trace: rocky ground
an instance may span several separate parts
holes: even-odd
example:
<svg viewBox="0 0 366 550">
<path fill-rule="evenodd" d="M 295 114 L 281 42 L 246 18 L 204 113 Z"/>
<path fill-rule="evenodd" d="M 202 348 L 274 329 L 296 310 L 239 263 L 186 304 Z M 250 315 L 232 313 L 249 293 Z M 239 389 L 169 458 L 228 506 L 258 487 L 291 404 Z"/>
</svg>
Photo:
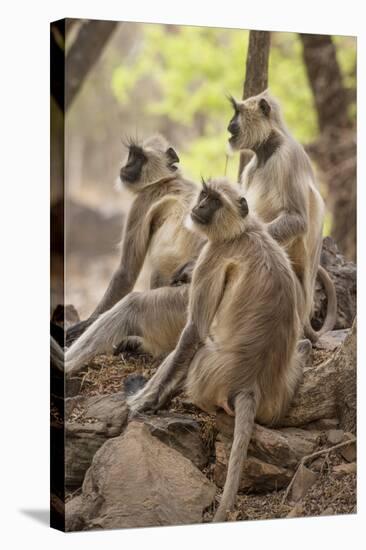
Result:
<svg viewBox="0 0 366 550">
<path fill-rule="evenodd" d="M 235 509 L 230 515 L 230 520 L 244 520 L 356 513 L 356 464 L 355 443 L 321 455 L 305 466 L 313 475 L 309 481 L 300 479 L 296 495 L 285 496 L 286 488 L 293 478 L 299 461 L 289 459 L 288 455 L 281 458 L 281 450 L 268 448 L 268 443 L 263 440 L 262 454 L 255 448 L 250 453 L 258 463 L 252 464 L 240 491 Z M 104 429 L 105 413 L 111 415 L 114 406 L 108 408 L 102 397 L 107 401 L 113 396 L 120 398 L 124 378 L 131 374 L 141 374 L 148 378 L 155 372 L 158 362 L 145 355 L 135 356 L 124 354 L 117 357 L 101 355 L 89 364 L 80 379 L 80 388 L 77 397 L 67 399 L 67 432 L 70 436 L 70 442 L 66 441 L 66 455 L 70 466 L 67 470 L 68 488 L 67 499 L 70 503 L 82 494 L 81 485 L 85 472 L 90 465 L 95 452 L 111 437 L 117 435 L 120 429 L 113 433 L 114 424 L 110 417 L 108 429 Z M 213 497 L 206 509 L 201 510 L 202 502 L 199 507 L 204 522 L 211 521 L 220 498 L 227 465 L 227 455 L 230 445 L 230 436 L 224 421 L 204 413 L 190 404 L 183 394 L 175 398 L 169 407 L 169 411 L 163 411 L 158 416 L 159 420 L 168 418 L 171 424 L 176 416 L 178 420 L 176 426 L 158 426 L 151 416 L 154 427 L 151 432 L 167 445 L 177 449 L 193 463 L 214 486 Z M 354 436 L 339 429 L 335 418 L 309 424 L 299 435 L 302 442 L 308 439 L 310 443 L 298 452 L 308 454 L 331 447 Z M 317 349 L 313 355 L 313 364 L 320 365 L 331 357 L 335 350 Z M 185 441 L 181 433 L 182 426 L 194 434 Z M 268 453 L 267 462 L 261 461 L 263 454 Z M 103 527 L 116 525 L 112 524 L 101 523 Z M 124 526 L 123 519 L 119 518 L 120 526 Z M 188 517 L 187 522 L 196 520 Z M 99 406 L 92 405 L 99 400 Z M 280 442 L 273 445 L 280 448 Z M 156 518 L 158 525 L 162 518 Z M 93 527 L 92 521 L 87 528 Z M 71 523 L 70 528 L 76 527 Z"/>
</svg>

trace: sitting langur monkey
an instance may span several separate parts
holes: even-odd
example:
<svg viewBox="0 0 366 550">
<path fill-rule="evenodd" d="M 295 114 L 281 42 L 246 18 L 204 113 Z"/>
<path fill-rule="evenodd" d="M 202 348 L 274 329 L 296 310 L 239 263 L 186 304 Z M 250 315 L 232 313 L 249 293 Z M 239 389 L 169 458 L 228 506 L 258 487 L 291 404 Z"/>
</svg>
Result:
<svg viewBox="0 0 366 550">
<path fill-rule="evenodd" d="M 208 239 L 201 252 L 194 269 L 189 298 L 188 319 L 175 350 L 169 355 L 143 389 L 128 399 L 131 415 L 147 410 L 155 410 L 162 406 L 173 393 L 184 386 L 193 403 L 210 414 L 220 407 L 235 417 L 234 436 L 223 495 L 214 520 L 222 521 L 235 502 L 243 466 L 255 418 L 261 423 L 272 425 L 276 423 L 286 411 L 301 377 L 301 354 L 296 350 L 301 328 L 297 304 L 298 282 L 285 251 L 269 234 L 264 224 L 248 211 L 247 202 L 238 189 L 224 180 L 214 180 L 204 184 L 189 219 L 192 230 Z"/>
<path fill-rule="evenodd" d="M 67 335 L 67 342 L 71 343 L 103 313 L 132 291 L 144 263 L 149 264 L 151 272 L 150 288 L 157 288 L 170 284 L 173 273 L 182 265 L 199 254 L 199 239 L 182 228 L 181 218 L 190 202 L 195 189 L 194 184 L 184 179 L 177 166 L 179 160 L 178 155 L 162 136 L 156 135 L 147 139 L 142 143 L 130 142 L 128 146 L 128 156 L 124 165 L 119 172 L 122 185 L 135 196 L 125 227 L 120 264 L 113 277 L 102 299 L 90 317 L 70 328 Z"/>
<path fill-rule="evenodd" d="M 127 163 L 121 168 L 120 181 L 136 196 L 129 212 L 124 233 L 120 265 L 115 273 L 103 298 L 90 318 L 70 329 L 72 339 L 87 329 L 66 353 L 66 373 L 76 373 L 89 360 L 97 354 L 115 351 L 118 346 L 120 350 L 133 347 L 139 347 L 155 355 L 169 352 L 174 348 L 185 323 L 188 298 L 188 286 L 168 287 L 176 270 L 198 255 L 204 241 L 200 236 L 189 231 L 183 223 L 197 188 L 195 184 L 183 179 L 176 166 L 179 157 L 161 136 L 153 136 L 142 144 L 130 143 Z M 145 262 L 149 264 L 151 272 L 150 290 L 145 292 L 131 292 Z"/>
<path fill-rule="evenodd" d="M 328 274 L 319 263 L 321 254 L 324 211 L 324 203 L 316 186 L 313 171 L 308 157 L 303 148 L 290 134 L 283 121 L 278 103 L 266 91 L 242 102 L 230 97 L 234 113 L 227 130 L 231 133 L 229 144 L 233 150 L 252 150 L 255 154 L 244 170 L 241 179 L 241 185 L 251 211 L 255 211 L 262 221 L 266 222 L 268 231 L 277 242 L 284 246 L 289 256 L 294 270 L 301 284 L 305 306 L 302 319 L 305 335 L 314 342 L 324 333 L 332 329 L 336 321 L 337 301 L 334 285 Z M 315 285 L 317 273 L 324 285 L 328 300 L 327 316 L 320 331 L 316 332 L 311 328 L 310 319 L 312 314 Z"/>
</svg>

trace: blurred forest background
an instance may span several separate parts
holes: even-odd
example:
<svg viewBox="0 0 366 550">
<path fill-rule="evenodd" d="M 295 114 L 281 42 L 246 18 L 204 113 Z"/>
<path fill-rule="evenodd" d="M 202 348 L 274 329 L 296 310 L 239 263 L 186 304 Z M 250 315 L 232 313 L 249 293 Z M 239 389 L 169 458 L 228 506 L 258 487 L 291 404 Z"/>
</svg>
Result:
<svg viewBox="0 0 366 550">
<path fill-rule="evenodd" d="M 232 112 L 225 94 L 242 97 L 249 36 L 246 30 L 98 21 L 67 20 L 65 52 L 66 58 L 65 135 L 66 229 L 66 303 L 73 303 L 83 317 L 89 314 L 101 297 L 117 264 L 119 255 L 118 244 L 130 199 L 114 185 L 126 152 L 121 140 L 129 135 L 143 137 L 159 131 L 170 140 L 180 156 L 182 169 L 187 177 L 197 180 L 202 176 L 224 175 L 228 134 L 226 130 Z M 268 80 L 270 90 L 280 101 L 287 124 L 293 134 L 305 147 L 313 162 L 321 191 L 327 205 L 325 234 L 332 234 L 343 253 L 350 259 L 356 260 L 356 41 L 354 37 L 271 32 Z M 239 157 L 235 156 L 229 159 L 227 174 L 233 181 L 237 181 Z M 53 90 L 51 108 L 56 112 L 61 108 L 57 90 Z M 61 47 L 56 25 L 50 34 L 56 48 Z M 57 177 L 59 166 L 54 161 L 52 177 Z"/>
</svg>

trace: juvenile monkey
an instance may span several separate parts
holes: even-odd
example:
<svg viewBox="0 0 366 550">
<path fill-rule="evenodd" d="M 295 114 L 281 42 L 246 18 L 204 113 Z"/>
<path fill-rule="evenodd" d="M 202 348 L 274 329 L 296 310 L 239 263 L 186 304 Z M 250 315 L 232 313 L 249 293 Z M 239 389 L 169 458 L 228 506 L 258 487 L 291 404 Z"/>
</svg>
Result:
<svg viewBox="0 0 366 550">
<path fill-rule="evenodd" d="M 179 267 L 198 255 L 201 239 L 184 228 L 182 222 L 196 188 L 194 184 L 184 179 L 180 173 L 177 166 L 179 159 L 175 151 L 162 136 L 156 135 L 140 143 L 130 141 L 127 160 L 120 172 L 120 181 L 135 197 L 128 216 L 124 233 L 120 263 L 101 301 L 88 319 L 77 324 L 70 328 L 67 334 L 67 344 L 71 343 L 104 312 L 108 310 L 131 291 L 145 262 L 149 264 L 151 271 L 150 288 L 157 288 L 170 284 L 173 274 Z"/>
<path fill-rule="evenodd" d="M 241 185 L 251 210 L 256 212 L 260 219 L 267 224 L 267 229 L 274 239 L 284 246 L 289 256 L 294 270 L 301 284 L 303 296 L 303 311 L 301 316 L 306 336 L 314 342 L 324 333 L 332 329 L 336 321 L 337 301 L 334 285 L 328 274 L 319 263 L 321 253 L 324 212 L 324 203 L 316 186 L 313 172 L 309 159 L 301 145 L 292 137 L 284 123 L 278 103 L 267 91 L 241 102 L 230 98 L 234 110 L 234 114 L 227 129 L 231 134 L 229 141 L 231 148 L 238 151 L 248 149 L 254 151 L 254 156 L 245 168 L 241 177 Z M 327 315 L 321 330 L 316 332 L 311 328 L 310 320 L 313 310 L 313 300 L 317 273 L 318 273 L 327 293 L 328 303 Z"/>
<path fill-rule="evenodd" d="M 191 228 L 208 239 L 201 252 L 194 269 L 189 299 L 188 319 L 175 350 L 168 356 L 145 387 L 128 400 L 132 416 L 144 410 L 155 410 L 162 406 L 173 393 L 184 386 L 192 402 L 205 411 L 211 413 L 220 408 L 235 416 L 234 437 L 223 496 L 213 521 L 222 521 L 235 502 L 243 466 L 255 418 L 261 423 L 272 425 L 276 423 L 286 411 L 301 376 L 300 355 L 296 349 L 301 327 L 297 307 L 298 282 L 285 251 L 268 233 L 263 223 L 248 211 L 247 201 L 236 188 L 224 180 L 213 180 L 204 184 L 188 221 Z"/>
</svg>

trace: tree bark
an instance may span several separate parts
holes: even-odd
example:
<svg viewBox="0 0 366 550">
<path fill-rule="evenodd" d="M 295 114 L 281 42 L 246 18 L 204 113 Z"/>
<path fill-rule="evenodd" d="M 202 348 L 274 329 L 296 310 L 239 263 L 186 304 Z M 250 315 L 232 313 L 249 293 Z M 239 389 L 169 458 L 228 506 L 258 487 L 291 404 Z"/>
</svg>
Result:
<svg viewBox="0 0 366 550">
<path fill-rule="evenodd" d="M 321 133 L 330 127 L 347 128 L 351 126 L 347 112 L 348 105 L 347 92 L 343 85 L 341 71 L 336 56 L 336 49 L 331 37 L 327 35 L 299 34 L 303 45 L 303 57 L 307 73 L 310 86 L 312 90 L 317 114 L 319 128 Z"/>
<path fill-rule="evenodd" d="M 332 213 L 332 228 L 331 233 L 343 253 L 351 260 L 356 260 L 356 142 L 354 130 L 348 113 L 349 99 L 350 95 L 343 84 L 341 72 L 336 55 L 336 49 L 331 36 L 322 35 L 300 34 L 303 47 L 303 57 L 310 86 L 312 90 L 316 109 L 319 129 L 321 133 L 320 139 L 316 146 L 309 148 L 309 152 L 317 163 L 324 174 L 329 190 L 329 203 Z"/>
<path fill-rule="evenodd" d="M 245 81 L 243 87 L 243 99 L 246 99 L 263 91 L 268 87 L 268 66 L 270 47 L 270 32 L 266 31 L 250 31 L 249 36 L 249 43 L 246 64 L 246 68 Z M 240 153 L 240 159 L 238 177 L 239 181 L 242 172 L 244 168 L 253 154 L 248 151 Z"/>
<path fill-rule="evenodd" d="M 66 59 L 66 86 L 65 111 L 69 108 L 80 89 L 87 75 L 94 64 L 99 57 L 106 43 L 117 26 L 119 22 L 111 21 L 102 21 L 92 20 L 84 23 L 80 29 L 77 37 L 71 47 Z"/>
</svg>

